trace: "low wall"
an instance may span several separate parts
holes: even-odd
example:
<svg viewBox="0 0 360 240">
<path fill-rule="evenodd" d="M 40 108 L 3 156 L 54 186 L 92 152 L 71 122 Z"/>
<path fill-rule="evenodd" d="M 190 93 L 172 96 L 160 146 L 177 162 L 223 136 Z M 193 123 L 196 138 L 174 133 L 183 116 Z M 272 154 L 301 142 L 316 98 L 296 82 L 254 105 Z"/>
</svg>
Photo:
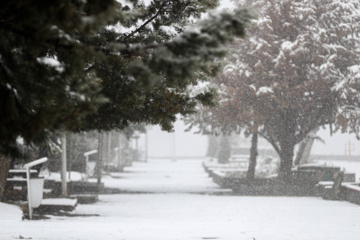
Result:
<svg viewBox="0 0 360 240">
<path fill-rule="evenodd" d="M 360 205 L 360 183 L 346 183 L 341 186 L 341 199 L 346 201 Z"/>
</svg>

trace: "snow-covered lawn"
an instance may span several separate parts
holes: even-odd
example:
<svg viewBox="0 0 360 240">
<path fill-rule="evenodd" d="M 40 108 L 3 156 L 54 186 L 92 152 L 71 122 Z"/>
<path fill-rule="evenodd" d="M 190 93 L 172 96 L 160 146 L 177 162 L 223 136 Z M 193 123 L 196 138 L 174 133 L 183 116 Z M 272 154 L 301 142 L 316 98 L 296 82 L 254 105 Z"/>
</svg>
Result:
<svg viewBox="0 0 360 240">
<path fill-rule="evenodd" d="M 212 182 L 203 171 L 200 160 L 179 160 L 174 162 L 166 160 L 153 160 L 147 163 L 136 163 L 131 167 L 117 179 L 104 177 L 105 186 L 119 188 L 133 193 L 114 195 L 101 195 L 98 203 L 90 205 L 79 205 L 74 213 L 81 214 L 99 214 L 99 217 L 53 217 L 49 220 L 27 221 L 22 221 L 20 209 L 0 203 L 0 240 L 25 238 L 30 238 L 38 240 L 96 240 L 100 239 L 129 240 L 184 240 L 191 239 L 255 240 L 358 240 L 360 235 L 360 206 L 346 202 L 326 201 L 320 198 L 270 197 L 243 197 L 227 195 Z M 216 191 L 223 194 L 216 195 Z"/>
</svg>

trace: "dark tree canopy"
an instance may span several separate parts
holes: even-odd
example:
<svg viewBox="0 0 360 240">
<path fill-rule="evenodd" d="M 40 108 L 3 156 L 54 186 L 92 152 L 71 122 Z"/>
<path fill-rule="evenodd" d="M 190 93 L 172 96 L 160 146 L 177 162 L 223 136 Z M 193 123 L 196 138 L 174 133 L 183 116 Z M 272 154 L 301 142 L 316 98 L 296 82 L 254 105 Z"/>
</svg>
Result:
<svg viewBox="0 0 360 240">
<path fill-rule="evenodd" d="M 74 0 L 57 0 L 51 1 L 31 0 L 7 1 L 0 2 L 0 150 L 6 154 L 15 149 L 16 141 L 21 136 L 27 144 L 35 144 L 45 141 L 50 134 L 59 131 L 101 130 L 122 129 L 132 123 L 158 124 L 170 131 L 178 113 L 185 115 L 193 113 L 197 103 L 211 104 L 213 99 L 213 91 L 190 94 L 189 88 L 201 81 L 205 81 L 216 73 L 217 66 L 213 63 L 214 58 L 224 56 L 226 51 L 223 45 L 232 40 L 234 36 L 243 36 L 245 26 L 251 16 L 245 11 L 237 11 L 233 13 L 209 14 L 205 20 L 195 23 L 200 16 L 208 10 L 217 6 L 217 0 L 201 0 L 197 1 L 185 0 L 150 1 L 146 4 L 139 1 L 90 0 L 86 1 Z"/>
</svg>

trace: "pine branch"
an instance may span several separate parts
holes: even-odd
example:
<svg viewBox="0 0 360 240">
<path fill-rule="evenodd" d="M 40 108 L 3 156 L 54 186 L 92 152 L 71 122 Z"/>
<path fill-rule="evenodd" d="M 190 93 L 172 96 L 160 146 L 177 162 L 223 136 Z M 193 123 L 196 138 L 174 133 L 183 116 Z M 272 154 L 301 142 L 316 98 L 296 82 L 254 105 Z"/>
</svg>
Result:
<svg viewBox="0 0 360 240">
<path fill-rule="evenodd" d="M 0 22 L 0 28 L 9 30 L 10 31 L 16 34 L 26 38 L 30 38 L 34 35 L 27 32 L 17 29 L 14 28 L 10 25 L 3 22 Z"/>
<path fill-rule="evenodd" d="M 94 64 L 88 68 L 84 70 L 85 73 L 89 72 L 93 69 L 95 68 L 96 64 Z"/>
<path fill-rule="evenodd" d="M 167 3 L 171 1 L 169 0 L 167 1 L 165 1 L 161 4 L 159 9 L 155 15 L 149 19 L 138 28 L 136 29 L 124 38 L 127 39 L 131 37 L 142 30 L 144 28 L 155 19 L 158 17 Z"/>
<path fill-rule="evenodd" d="M 0 59 L 0 66 L 3 70 L 5 75 L 10 82 L 12 80 L 10 79 L 14 77 L 12 75 L 4 65 L 2 61 Z"/>
<path fill-rule="evenodd" d="M 11 87 L 10 89 L 11 94 L 14 96 L 15 101 L 18 108 L 27 114 L 28 112 L 26 108 L 22 106 L 22 105 L 20 101 L 18 96 L 13 88 Z M 0 61 L 0 66 L 3 70 L 4 72 L 4 74 L 8 80 L 8 84 L 11 86 L 11 83 L 13 78 L 15 78 L 12 74 L 4 65 L 2 61 Z"/>
</svg>

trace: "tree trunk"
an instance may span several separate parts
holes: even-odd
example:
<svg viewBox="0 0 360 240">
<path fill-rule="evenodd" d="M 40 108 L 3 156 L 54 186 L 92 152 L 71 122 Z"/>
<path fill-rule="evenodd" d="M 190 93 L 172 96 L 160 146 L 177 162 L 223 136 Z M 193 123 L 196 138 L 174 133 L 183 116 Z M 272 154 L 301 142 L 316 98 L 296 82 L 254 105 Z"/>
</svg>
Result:
<svg viewBox="0 0 360 240">
<path fill-rule="evenodd" d="M 10 169 L 11 161 L 11 157 L 9 156 L 0 155 L 0 202 L 4 200 L 4 194 L 6 182 L 7 177 L 9 169 Z"/>
<path fill-rule="evenodd" d="M 306 139 L 301 142 L 298 150 L 297 153 L 294 163 L 295 166 L 300 165 L 301 161 L 303 158 L 306 147 L 308 144 L 309 139 Z"/>
<path fill-rule="evenodd" d="M 314 141 L 314 137 L 316 134 L 318 130 L 318 128 L 309 133 L 308 138 L 304 139 L 301 143 L 294 162 L 294 165 L 299 165 L 303 163 L 307 163 L 309 160 L 311 151 Z"/>
<path fill-rule="evenodd" d="M 258 133 L 256 132 L 255 131 L 252 135 L 251 146 L 250 150 L 250 154 L 249 165 L 246 178 L 251 180 L 255 178 L 255 169 L 256 169 L 258 150 L 257 152 L 258 140 Z"/>
<path fill-rule="evenodd" d="M 61 165 L 61 172 L 62 190 L 62 195 L 63 197 L 67 197 L 68 195 L 67 176 L 66 177 L 67 171 L 67 153 L 66 148 L 67 150 L 66 143 L 66 135 L 68 135 L 64 132 L 65 133 L 62 133 L 61 145 L 62 149 L 62 154 L 61 160 L 62 158 Z"/>
<path fill-rule="evenodd" d="M 216 158 L 218 153 L 219 144 L 218 139 L 219 138 L 213 135 L 208 135 L 208 143 L 207 152 L 206 156 L 213 158 Z"/>
<path fill-rule="evenodd" d="M 98 160 L 96 165 L 96 169 L 97 183 L 100 184 L 101 184 L 102 172 L 104 156 L 104 149 L 103 151 L 104 145 L 104 134 L 103 132 L 99 132 L 98 145 Z"/>
<path fill-rule="evenodd" d="M 230 137 L 226 135 L 223 135 L 221 138 L 220 143 L 220 147 L 218 155 L 218 162 L 221 163 L 228 163 L 231 154 Z"/>
<path fill-rule="evenodd" d="M 314 139 L 313 137 L 312 140 L 311 138 L 305 148 L 303 155 L 301 159 L 300 164 L 304 164 L 309 162 L 310 160 L 311 150 L 315 140 Z"/>
<path fill-rule="evenodd" d="M 286 182 L 290 182 L 292 175 L 292 170 L 294 154 L 294 149 L 296 144 L 295 140 L 297 124 L 295 118 L 296 120 L 296 113 L 291 110 L 287 110 L 284 114 L 279 124 L 280 128 L 279 138 L 279 146 L 280 166 L 278 178 L 282 181 Z"/>
<path fill-rule="evenodd" d="M 69 171 L 69 179 L 71 179 L 72 161 L 74 161 L 76 158 L 74 152 L 74 135 L 71 133 L 67 133 L 66 136 L 67 140 L 66 138 L 67 148 L 66 147 L 67 154 L 66 152 L 67 160 L 67 171 Z"/>
<path fill-rule="evenodd" d="M 288 182 L 290 181 L 292 172 L 291 171 L 293 162 L 294 152 L 294 144 L 291 143 L 291 141 L 282 141 L 280 145 L 281 150 L 280 155 L 280 163 L 279 176 L 278 174 L 279 179 L 283 181 Z"/>
</svg>

